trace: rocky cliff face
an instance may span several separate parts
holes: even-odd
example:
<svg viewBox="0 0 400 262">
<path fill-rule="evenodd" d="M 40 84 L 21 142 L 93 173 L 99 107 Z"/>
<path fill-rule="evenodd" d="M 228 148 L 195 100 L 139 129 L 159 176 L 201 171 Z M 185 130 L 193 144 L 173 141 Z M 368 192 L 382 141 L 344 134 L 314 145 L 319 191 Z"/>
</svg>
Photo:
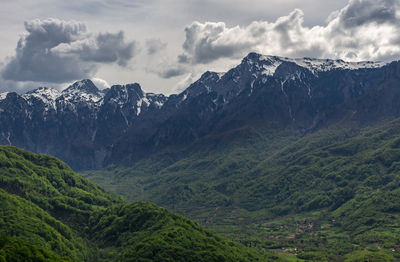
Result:
<svg viewBox="0 0 400 262">
<path fill-rule="evenodd" d="M 369 62 L 350 63 L 339 60 L 327 60 L 306 58 L 294 59 L 250 53 L 238 66 L 225 73 L 206 72 L 201 78 L 179 94 L 168 97 L 143 92 L 138 84 L 112 86 L 110 90 L 99 91 L 90 80 L 83 80 L 74 84 L 60 93 L 53 89 L 39 88 L 21 96 L 14 93 L 0 94 L 0 143 L 16 145 L 36 152 L 53 154 L 70 164 L 75 169 L 97 168 L 105 164 L 127 160 L 132 161 L 168 146 L 185 145 L 213 132 L 221 132 L 247 125 L 262 125 L 269 128 L 294 127 L 302 133 L 310 132 L 328 124 L 341 122 L 349 120 L 362 122 L 400 116 L 400 62 L 393 62 L 389 64 Z"/>
</svg>

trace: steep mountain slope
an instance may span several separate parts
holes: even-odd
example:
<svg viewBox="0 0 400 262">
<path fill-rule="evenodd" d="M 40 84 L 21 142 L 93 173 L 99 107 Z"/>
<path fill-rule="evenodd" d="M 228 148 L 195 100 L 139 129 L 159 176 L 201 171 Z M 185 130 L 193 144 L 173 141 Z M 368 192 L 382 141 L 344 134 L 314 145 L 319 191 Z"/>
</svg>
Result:
<svg viewBox="0 0 400 262">
<path fill-rule="evenodd" d="M 149 203 L 128 203 L 103 191 L 97 186 L 75 173 L 62 162 L 50 156 L 38 155 L 10 146 L 0 146 L 0 260 L 5 261 L 15 261 L 23 256 L 24 261 L 219 261 L 264 261 L 269 259 L 239 244 L 228 241 L 201 227 L 192 221 Z"/>
<path fill-rule="evenodd" d="M 367 62 L 361 63 L 348 63 L 341 61 L 308 59 L 292 59 L 267 56 L 251 53 L 236 67 L 223 74 L 208 72 L 179 95 L 170 96 L 153 122 L 139 122 L 128 130 L 127 135 L 118 142 L 106 163 L 130 163 L 147 155 L 146 151 L 152 153 L 169 146 L 185 146 L 205 136 L 219 133 L 247 126 L 272 130 L 279 130 L 293 127 L 301 134 L 311 132 L 330 124 L 345 121 L 377 121 L 382 118 L 397 117 L 399 111 L 397 105 L 400 65 L 399 61 L 387 64 Z"/>
</svg>

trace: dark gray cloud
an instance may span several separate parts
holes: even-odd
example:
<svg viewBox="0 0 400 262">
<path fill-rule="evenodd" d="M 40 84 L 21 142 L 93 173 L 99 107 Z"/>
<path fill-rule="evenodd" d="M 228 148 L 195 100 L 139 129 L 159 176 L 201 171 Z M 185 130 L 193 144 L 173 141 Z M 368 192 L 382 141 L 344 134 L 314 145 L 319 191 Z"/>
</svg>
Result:
<svg viewBox="0 0 400 262">
<path fill-rule="evenodd" d="M 263 21 L 256 21 L 244 27 L 239 26 L 229 27 L 224 22 L 207 22 L 203 23 L 194 22 L 185 28 L 185 39 L 183 46 L 185 53 L 179 56 L 177 60 L 185 62 L 189 61 L 193 64 L 207 64 L 222 58 L 236 59 L 252 51 L 268 54 L 287 56 L 296 56 L 327 57 L 358 60 L 398 59 L 400 55 L 400 45 L 395 43 L 400 42 L 400 0 L 350 0 L 345 7 L 331 15 L 327 25 L 310 27 L 304 26 L 304 13 L 297 8 L 287 16 L 280 17 L 273 22 Z"/>
<path fill-rule="evenodd" d="M 396 12 L 399 8 L 400 2 L 397 0 L 351 0 L 346 8 L 342 9 L 339 15 L 341 25 L 345 28 L 362 26 L 362 25 L 370 23 L 375 23 L 380 24 L 387 23 L 398 24 L 400 19 L 396 16 Z"/>
<path fill-rule="evenodd" d="M 166 79 L 175 77 L 183 75 L 187 73 L 187 70 L 181 67 L 172 67 L 168 68 L 165 68 L 165 69 L 158 72 L 157 71 L 157 75 L 163 78 L 167 78 Z"/>
<path fill-rule="evenodd" d="M 125 43 L 124 38 L 124 33 L 121 31 L 115 34 L 109 33 L 100 33 L 96 36 L 87 38 L 66 44 L 62 44 L 52 49 L 52 51 L 62 55 L 69 55 L 74 54 L 78 56 L 81 60 L 89 62 L 108 63 L 112 63 L 114 62 L 121 66 L 126 66 L 128 61 L 133 58 L 137 51 L 137 46 L 136 42 Z"/>
<path fill-rule="evenodd" d="M 100 33 L 96 38 L 95 45 L 84 45 L 81 53 L 80 51 L 80 57 L 86 61 L 90 61 L 108 63 L 116 62 L 119 66 L 126 66 L 128 61 L 133 58 L 137 49 L 136 46 L 137 46 L 136 42 L 124 43 L 124 34 L 121 30 L 118 34 L 104 33 Z"/>
<path fill-rule="evenodd" d="M 127 61 L 133 57 L 135 53 L 135 42 L 125 43 L 123 33 L 112 34 L 108 33 L 95 35 L 89 33 L 86 28 L 85 24 L 74 21 L 63 21 L 56 19 L 52 19 L 40 20 L 36 19 L 25 23 L 25 28 L 27 32 L 19 39 L 16 51 L 16 55 L 9 60 L 2 71 L 2 75 L 5 80 L 24 81 L 50 82 L 59 83 L 90 77 L 96 72 L 97 66 L 94 62 L 101 63 L 110 63 L 115 62 L 122 66 L 126 65 Z"/>
<path fill-rule="evenodd" d="M 6 80 L 29 81 L 62 82 L 68 81 L 74 79 L 84 78 L 90 75 L 95 69 L 92 65 L 82 65 L 76 57 L 62 57 L 52 52 L 52 48 L 56 47 L 61 44 L 68 44 L 80 39 L 85 35 L 87 31 L 84 24 L 77 22 L 66 22 L 54 19 L 48 19 L 43 21 L 39 20 L 34 20 L 29 22 L 25 22 L 25 28 L 28 33 L 24 35 L 19 39 L 16 51 L 16 56 L 12 58 L 5 66 L 2 75 Z"/>
<path fill-rule="evenodd" d="M 147 53 L 148 55 L 152 55 L 164 50 L 167 46 L 167 43 L 164 42 L 159 39 L 149 39 L 147 40 L 146 41 L 146 45 Z"/>
</svg>

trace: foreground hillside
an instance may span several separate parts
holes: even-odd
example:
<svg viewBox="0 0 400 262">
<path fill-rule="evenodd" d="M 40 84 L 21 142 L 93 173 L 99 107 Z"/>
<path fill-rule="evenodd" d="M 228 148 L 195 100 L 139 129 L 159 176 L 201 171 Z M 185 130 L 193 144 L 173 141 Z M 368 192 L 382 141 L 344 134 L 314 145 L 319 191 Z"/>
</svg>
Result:
<svg viewBox="0 0 400 262">
<path fill-rule="evenodd" d="M 11 146 L 0 146 L 0 261 L 264 261 L 269 259 L 239 244 L 228 241 L 201 227 L 195 222 L 152 204 L 142 202 L 130 203 L 105 192 L 97 186 L 74 172 L 62 162 L 50 156 L 38 155 Z"/>
<path fill-rule="evenodd" d="M 298 257 L 315 260 L 384 261 L 396 261 L 400 259 L 400 139 L 400 120 L 396 119 L 362 127 L 355 123 L 331 126 L 299 138 L 295 130 L 287 129 L 274 133 L 251 127 L 207 137 L 181 150 L 171 148 L 148 159 L 136 162 L 132 167 L 113 166 L 101 171 L 86 172 L 87 177 L 108 189 L 131 199 L 150 200 L 184 214 L 229 237 L 264 250 L 283 250 L 290 254 L 299 254 Z"/>
</svg>

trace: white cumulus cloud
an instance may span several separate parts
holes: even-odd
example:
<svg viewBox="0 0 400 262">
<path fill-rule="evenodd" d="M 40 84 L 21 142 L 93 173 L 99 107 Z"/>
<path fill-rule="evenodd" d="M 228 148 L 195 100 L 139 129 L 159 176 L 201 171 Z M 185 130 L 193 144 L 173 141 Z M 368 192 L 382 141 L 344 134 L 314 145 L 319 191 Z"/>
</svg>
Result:
<svg viewBox="0 0 400 262">
<path fill-rule="evenodd" d="M 244 27 L 239 26 L 229 27 L 224 22 L 194 22 L 185 28 L 186 37 L 183 45 L 184 53 L 177 58 L 183 63 L 206 64 L 222 58 L 231 58 L 236 59 L 244 56 L 251 51 L 267 54 L 295 57 L 309 56 L 314 57 L 337 58 L 348 60 L 383 60 L 398 59 L 400 55 L 400 0 L 350 0 L 345 7 L 331 14 L 326 25 L 310 27 L 304 26 L 304 14 L 302 10 L 296 9 L 288 15 L 279 18 L 274 22 L 262 21 L 255 21 Z"/>
<path fill-rule="evenodd" d="M 110 84 L 105 80 L 100 78 L 92 78 L 91 80 L 97 88 L 101 90 L 105 89 L 110 88 Z"/>
<path fill-rule="evenodd" d="M 61 83 L 93 76 L 97 69 L 97 64 L 102 63 L 116 63 L 122 66 L 126 66 L 127 62 L 135 55 L 136 46 L 135 42 L 125 42 L 123 31 L 115 34 L 109 33 L 101 33 L 95 34 L 88 32 L 84 23 L 73 21 L 64 21 L 57 19 L 48 19 L 42 20 L 36 19 L 25 23 L 25 28 L 27 32 L 19 38 L 15 56 L 8 61 L 2 71 L 2 75 L 5 80 L 45 82 Z"/>
</svg>

